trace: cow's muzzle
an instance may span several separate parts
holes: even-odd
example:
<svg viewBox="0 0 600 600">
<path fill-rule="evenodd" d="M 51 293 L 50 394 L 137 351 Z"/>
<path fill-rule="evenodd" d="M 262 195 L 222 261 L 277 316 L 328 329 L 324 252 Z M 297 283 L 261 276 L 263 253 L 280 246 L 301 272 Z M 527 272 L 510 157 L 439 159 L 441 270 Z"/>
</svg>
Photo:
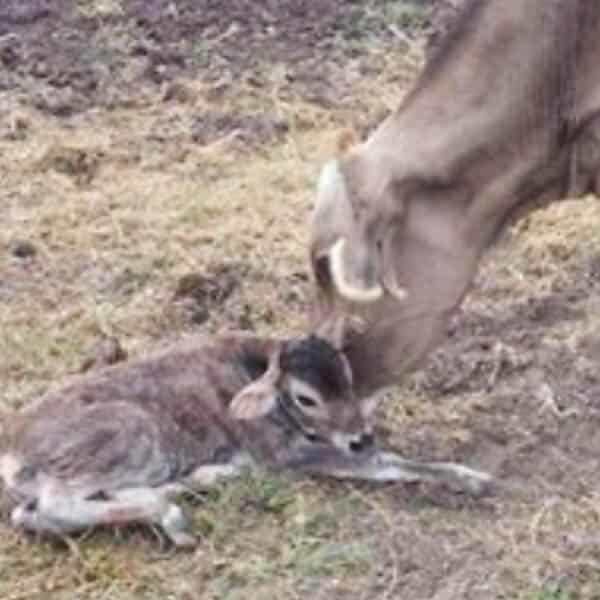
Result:
<svg viewBox="0 0 600 600">
<path fill-rule="evenodd" d="M 345 238 L 340 237 L 330 250 L 328 254 L 331 276 L 334 286 L 339 294 L 347 300 L 358 303 L 372 303 L 382 298 L 386 292 L 401 302 L 407 295 L 405 290 L 397 282 L 393 265 L 381 265 L 382 257 L 370 255 L 366 253 L 362 260 L 358 260 L 357 268 L 349 268 L 346 252 L 346 242 Z M 373 260 L 378 261 L 373 267 L 372 263 Z"/>
</svg>

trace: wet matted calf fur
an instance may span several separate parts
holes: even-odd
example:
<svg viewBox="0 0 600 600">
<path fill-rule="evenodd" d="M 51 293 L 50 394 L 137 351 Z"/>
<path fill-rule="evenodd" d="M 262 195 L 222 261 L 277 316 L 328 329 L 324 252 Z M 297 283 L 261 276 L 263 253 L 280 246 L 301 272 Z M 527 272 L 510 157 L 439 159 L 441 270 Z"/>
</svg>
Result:
<svg viewBox="0 0 600 600">
<path fill-rule="evenodd" d="M 492 478 L 487 474 L 456 463 L 415 462 L 378 448 L 370 422 L 376 399 L 355 396 L 353 377 L 338 334 L 343 327 L 328 330 L 287 339 L 263 338 L 242 334 L 229 334 L 214 338 L 191 337 L 149 357 L 105 368 L 84 376 L 6 420 L 1 442 L 0 471 L 5 490 L 12 502 L 11 522 L 14 527 L 38 533 L 62 535 L 101 525 L 120 525 L 135 522 L 157 525 L 176 546 L 191 546 L 197 541 L 175 497 L 183 493 L 205 489 L 219 479 L 238 476 L 246 469 L 261 467 L 313 475 L 380 481 L 433 481 L 477 496 L 491 490 Z"/>
</svg>

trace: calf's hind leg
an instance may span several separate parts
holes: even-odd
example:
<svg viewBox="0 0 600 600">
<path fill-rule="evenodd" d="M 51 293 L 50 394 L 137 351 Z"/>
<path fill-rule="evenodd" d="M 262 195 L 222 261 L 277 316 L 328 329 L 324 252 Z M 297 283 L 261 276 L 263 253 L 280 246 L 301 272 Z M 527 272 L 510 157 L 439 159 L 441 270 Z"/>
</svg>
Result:
<svg viewBox="0 0 600 600">
<path fill-rule="evenodd" d="M 174 503 L 168 501 L 164 492 L 161 488 L 140 487 L 121 490 L 107 494 L 98 494 L 87 497 L 58 484 L 44 487 L 37 499 L 17 506 L 12 512 L 11 519 L 13 525 L 31 532 L 58 534 L 69 534 L 102 525 L 122 525 L 132 523 L 145 523 L 160 526 L 170 540 L 177 546 L 189 546 L 195 544 L 195 538 L 187 532 L 187 521 L 180 507 Z"/>
<path fill-rule="evenodd" d="M 13 510 L 12 521 L 14 526 L 30 531 L 42 533 L 66 534 L 84 530 L 98 525 L 122 525 L 130 523 L 145 523 L 159 526 L 177 547 L 195 546 L 196 540 L 189 531 L 189 525 L 181 508 L 169 499 L 178 494 L 205 489 L 213 485 L 220 479 L 239 476 L 244 468 L 252 466 L 252 462 L 244 456 L 238 456 L 231 463 L 214 465 L 203 465 L 181 480 L 155 487 L 135 487 L 94 494 L 74 491 L 56 481 L 48 481 L 42 488 L 36 500 L 22 503 Z"/>
</svg>

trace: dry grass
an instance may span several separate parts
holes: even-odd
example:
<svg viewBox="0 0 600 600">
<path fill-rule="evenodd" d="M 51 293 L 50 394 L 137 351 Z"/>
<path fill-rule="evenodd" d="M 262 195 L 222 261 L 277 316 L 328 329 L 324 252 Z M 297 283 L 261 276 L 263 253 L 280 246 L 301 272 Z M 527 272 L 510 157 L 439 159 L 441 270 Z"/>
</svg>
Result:
<svg viewBox="0 0 600 600">
<path fill-rule="evenodd" d="M 96 17 L 103 18 L 123 14 L 123 8 L 121 0 L 79 0 L 76 2 L 78 10 L 85 16 L 92 18 Z"/>
<path fill-rule="evenodd" d="M 339 124 L 325 109 L 296 98 L 278 96 L 279 73 L 270 73 L 271 83 L 259 98 L 242 84 L 218 107 L 223 113 L 271 111 L 288 124 L 289 132 L 282 144 L 262 144 L 252 153 L 234 131 L 200 147 L 188 139 L 189 115 L 212 108 L 207 89 L 193 81 L 182 82 L 191 98 L 183 103 L 163 103 L 162 96 L 139 98 L 134 107 L 111 112 L 92 112 L 73 118 L 69 127 L 27 108 L 11 106 L 27 124 L 28 140 L 19 143 L 3 142 L 8 152 L 0 167 L 3 179 L 2 278 L 0 313 L 0 376 L 3 382 L 3 402 L 16 407 L 77 371 L 94 343 L 101 335 L 116 335 L 134 356 L 156 342 L 193 328 L 194 303 L 173 298 L 181 279 L 191 273 L 210 274 L 229 264 L 240 274 L 239 286 L 223 306 L 212 306 L 203 329 L 244 326 L 263 331 L 288 330 L 304 326 L 307 294 L 306 225 L 318 168 L 330 153 Z M 346 595 L 380 577 L 375 555 L 375 538 L 368 528 L 360 534 L 352 526 L 357 510 L 374 511 L 369 520 L 378 522 L 377 499 L 366 499 L 354 488 L 266 477 L 222 485 L 192 510 L 197 530 L 205 535 L 201 547 L 192 555 L 175 555 L 149 532 L 134 531 L 116 537 L 110 532 L 96 532 L 77 541 L 75 550 L 56 542 L 27 540 L 1 524 L 0 598 L 64 598 L 231 598 L 294 598 L 302 592 L 324 598 Z M 14 255 L 15 248 L 25 240 L 33 244 L 36 255 L 25 259 Z M 166 133 L 167 147 L 145 142 L 157 128 Z M 374 113 L 364 112 L 357 118 L 374 120 Z M 340 117 L 353 115 L 351 105 Z"/>
<path fill-rule="evenodd" d="M 2 402 L 14 407 L 57 385 L 80 367 L 90 346 L 103 334 L 117 335 L 133 356 L 155 343 L 193 328 L 208 330 L 242 326 L 262 331 L 302 328 L 309 292 L 306 257 L 307 219 L 318 169 L 330 151 L 336 130 L 347 122 L 366 130 L 398 101 L 398 91 L 414 74 L 418 53 L 400 61 L 374 42 L 371 60 L 381 68 L 353 80 L 354 92 L 336 113 L 281 90 L 284 69 L 265 69 L 266 84 L 259 92 L 241 82 L 218 100 L 211 99 L 211 89 L 196 81 L 183 81 L 187 99 L 164 103 L 162 94 L 138 96 L 132 106 L 86 112 L 63 123 L 5 97 L 5 108 L 27 123 L 26 139 L 0 142 L 0 215 L 0 379 L 3 383 Z M 574 490 L 557 479 L 510 471 L 506 475 L 523 489 L 482 503 L 403 486 L 375 487 L 264 476 L 223 484 L 189 509 L 203 542 L 193 554 L 175 554 L 149 531 L 92 532 L 71 545 L 26 539 L 0 523 L 0 597 L 6 600 L 63 599 L 216 599 L 379 598 L 501 598 L 515 600 L 570 600 L 599 597 L 597 531 L 600 520 L 600 489 L 584 478 Z M 513 307 L 569 288 L 585 263 L 600 253 L 600 207 L 593 198 L 558 205 L 523 222 L 485 264 L 467 310 L 494 318 Z M 504 414 L 503 395 L 509 386 L 534 416 L 541 408 L 517 375 L 502 379 L 493 394 L 481 389 L 446 393 L 409 381 L 384 407 L 385 424 L 398 447 L 449 457 L 472 447 L 468 462 L 486 460 L 478 415 L 485 414 L 517 441 L 539 439 L 538 421 L 516 423 Z M 217 109 L 228 114 L 274 115 L 289 127 L 284 139 L 248 141 L 233 128 L 200 146 L 189 138 L 189 129 L 196 114 Z M 576 351 L 580 340 L 600 325 L 597 298 L 581 299 L 582 319 L 551 323 L 535 336 L 540 348 L 570 347 Z M 199 306 L 193 298 L 174 298 L 182 277 L 197 273 L 217 279 L 224 267 L 234 274 L 237 286 L 222 305 Z M 105 14 L 119 9 L 117 2 L 79 2 L 81 9 Z M 34 244 L 35 256 L 15 257 L 15 246 L 25 240 Z M 544 423 L 550 433 L 566 425 L 550 414 Z"/>
</svg>

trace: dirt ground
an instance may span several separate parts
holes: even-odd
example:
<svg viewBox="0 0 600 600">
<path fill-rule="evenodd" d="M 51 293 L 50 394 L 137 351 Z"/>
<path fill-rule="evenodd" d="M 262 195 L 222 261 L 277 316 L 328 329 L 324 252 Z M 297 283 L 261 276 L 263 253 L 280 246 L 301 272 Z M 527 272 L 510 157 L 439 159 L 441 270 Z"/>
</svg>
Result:
<svg viewBox="0 0 600 600">
<path fill-rule="evenodd" d="M 0 402 L 17 407 L 102 359 L 97 348 L 114 335 L 132 357 L 180 333 L 235 328 L 268 332 L 301 329 L 310 297 L 306 256 L 307 222 L 317 175 L 339 127 L 350 124 L 365 134 L 394 107 L 422 65 L 425 35 L 445 22 L 445 13 L 429 14 L 429 3 L 394 0 L 226 0 L 4 0 L 0 12 Z M 4 599 L 295 599 L 309 594 L 312 598 L 570 600 L 600 598 L 600 489 L 597 478 L 600 453 L 600 202 L 590 198 L 562 202 L 521 222 L 507 233 L 483 264 L 472 294 L 427 368 L 389 396 L 380 416 L 382 436 L 408 456 L 457 460 L 495 472 L 504 484 L 496 497 L 476 501 L 429 486 L 373 486 L 268 477 L 222 484 L 190 509 L 203 540 L 196 552 L 175 554 L 147 530 L 90 532 L 70 545 L 29 539 L 0 524 L 0 596 Z"/>
</svg>

